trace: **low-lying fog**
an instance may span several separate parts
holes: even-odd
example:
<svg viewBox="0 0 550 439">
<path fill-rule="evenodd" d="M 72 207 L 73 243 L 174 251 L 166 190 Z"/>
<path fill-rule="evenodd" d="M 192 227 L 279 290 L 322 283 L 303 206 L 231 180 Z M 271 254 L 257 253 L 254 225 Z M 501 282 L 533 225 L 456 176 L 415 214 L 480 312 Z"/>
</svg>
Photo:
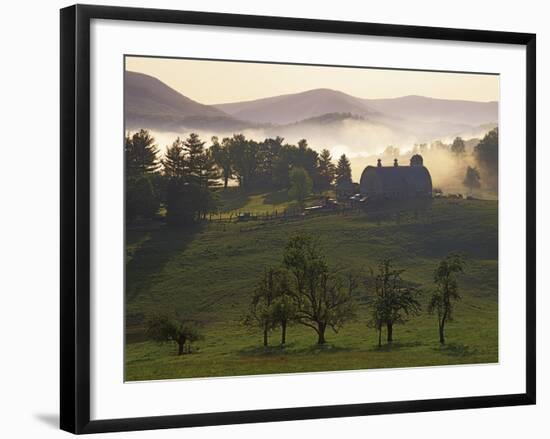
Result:
<svg viewBox="0 0 550 439">
<path fill-rule="evenodd" d="M 319 152 L 324 148 L 330 150 L 335 164 L 341 154 L 345 154 L 351 161 L 353 180 L 358 182 L 364 168 L 368 165 L 376 165 L 377 158 L 381 158 L 384 165 L 391 165 L 396 157 L 400 164 L 407 165 L 413 152 L 420 152 L 424 159 L 424 163 L 431 173 L 434 187 L 438 187 L 447 192 L 457 192 L 464 191 L 463 182 L 466 166 L 475 164 L 471 153 L 475 144 L 493 127 L 450 127 L 451 135 L 435 137 L 424 131 L 421 135 L 411 134 L 409 129 L 402 130 L 389 128 L 385 125 L 367 121 L 350 119 L 322 126 L 303 127 L 305 125 L 286 126 L 283 133 L 278 127 L 262 129 L 247 129 L 241 131 L 246 137 L 259 141 L 278 135 L 285 138 L 285 143 L 295 144 L 304 137 L 311 148 Z M 150 130 L 162 152 L 178 137 L 185 138 L 192 132 L 196 132 L 209 147 L 212 135 L 220 138 L 232 136 L 233 132 L 211 132 L 199 129 L 183 132 L 165 132 Z M 466 140 L 466 156 L 459 161 L 451 152 L 436 146 L 437 140 L 449 145 L 457 135 Z M 415 145 L 426 144 L 427 146 L 421 149 Z"/>
</svg>

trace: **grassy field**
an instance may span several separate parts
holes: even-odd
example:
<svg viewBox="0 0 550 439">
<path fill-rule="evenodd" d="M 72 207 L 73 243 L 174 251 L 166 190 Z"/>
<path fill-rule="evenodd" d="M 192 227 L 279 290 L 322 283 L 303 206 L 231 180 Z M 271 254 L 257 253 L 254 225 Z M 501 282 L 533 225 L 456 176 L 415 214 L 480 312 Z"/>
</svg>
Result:
<svg viewBox="0 0 550 439">
<path fill-rule="evenodd" d="M 151 230 L 127 231 L 126 346 L 126 380 L 136 380 L 277 373 L 494 362 L 498 361 L 498 218 L 496 201 L 438 199 L 427 211 L 382 217 L 363 213 L 334 214 L 283 221 L 236 223 L 209 222 L 187 230 L 173 229 L 163 226 Z M 313 330 L 297 325 L 289 327 L 285 349 L 278 347 L 279 332 L 271 333 L 270 347 L 264 350 L 260 331 L 252 331 L 241 324 L 255 283 L 266 265 L 279 265 L 284 246 L 289 236 L 298 231 L 311 233 L 319 237 L 332 268 L 367 273 L 382 257 L 391 257 L 397 266 L 407 269 L 402 277 L 424 289 L 421 299 L 424 306 L 422 314 L 394 330 L 394 344 L 377 349 L 376 332 L 366 326 L 367 310 L 364 300 L 366 292 L 360 289 L 356 295 L 359 306 L 358 317 L 337 333 L 327 332 L 327 345 L 318 348 Z M 463 298 L 456 307 L 455 321 L 448 325 L 446 347 L 439 346 L 436 319 L 425 311 L 431 289 L 434 270 L 440 259 L 451 252 L 461 252 L 467 255 L 467 267 L 459 282 Z M 203 323 L 204 340 L 197 343 L 198 352 L 177 357 L 175 346 L 147 341 L 144 334 L 145 319 L 153 312 L 174 311 Z M 242 195 L 235 190 L 224 194 L 225 211 L 261 212 L 288 203 L 283 194 Z"/>
</svg>

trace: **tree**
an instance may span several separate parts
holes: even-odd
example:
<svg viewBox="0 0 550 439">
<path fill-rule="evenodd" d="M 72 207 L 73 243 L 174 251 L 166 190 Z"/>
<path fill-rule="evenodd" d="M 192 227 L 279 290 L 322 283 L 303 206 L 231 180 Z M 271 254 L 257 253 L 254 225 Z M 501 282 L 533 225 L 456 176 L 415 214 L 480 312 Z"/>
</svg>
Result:
<svg viewBox="0 0 550 439">
<path fill-rule="evenodd" d="M 188 175 L 189 171 L 189 164 L 185 156 L 184 143 L 178 136 L 175 141 L 167 148 L 164 156 L 161 160 L 163 175 L 168 178 L 184 180 Z"/>
<path fill-rule="evenodd" d="M 159 169 L 160 165 L 158 158 L 159 151 L 154 139 L 147 130 L 142 129 L 131 136 L 127 134 L 125 142 L 125 152 L 127 177 L 135 177 L 155 173 Z"/>
<path fill-rule="evenodd" d="M 258 152 L 259 146 L 257 142 L 251 140 L 247 140 L 243 134 L 236 134 L 228 140 L 231 159 L 235 173 L 239 181 L 239 186 L 245 190 L 247 190 L 251 188 L 258 165 Z"/>
<path fill-rule="evenodd" d="M 318 241 L 309 235 L 299 234 L 290 238 L 284 250 L 283 262 L 293 277 L 293 289 L 296 302 L 296 311 L 295 318 L 298 323 L 311 328 L 317 333 L 319 346 L 326 343 L 325 331 L 329 327 L 336 333 L 346 322 L 355 317 L 355 306 L 353 298 L 353 291 L 356 285 L 352 276 L 347 277 L 347 285 L 344 285 L 340 279 L 330 274 L 323 254 L 320 250 Z"/>
<path fill-rule="evenodd" d="M 275 287 L 276 291 L 275 299 L 272 305 L 272 319 L 275 325 L 281 327 L 281 345 L 285 346 L 286 340 L 286 334 L 288 325 L 293 322 L 296 316 L 296 305 L 287 271 L 283 270 L 277 270 L 275 279 L 276 283 Z"/>
<path fill-rule="evenodd" d="M 465 144 L 464 140 L 460 137 L 459 136 L 454 139 L 454 140 L 451 146 L 451 152 L 457 156 L 457 157 L 462 156 L 465 152 Z"/>
<path fill-rule="evenodd" d="M 310 177 L 306 171 L 302 168 L 293 168 L 290 173 L 290 187 L 288 193 L 290 197 L 296 200 L 301 208 L 303 208 L 306 197 L 311 193 L 312 187 L 312 181 Z"/>
<path fill-rule="evenodd" d="M 432 142 L 430 146 L 432 150 L 435 150 L 448 151 L 450 146 L 444 143 L 440 140 L 435 140 L 437 141 Z"/>
<path fill-rule="evenodd" d="M 336 167 L 332 162 L 332 158 L 330 153 L 328 149 L 323 149 L 319 157 L 318 169 L 319 177 L 319 185 L 320 189 L 329 189 L 334 180 L 336 173 Z"/>
<path fill-rule="evenodd" d="M 336 179 L 337 185 L 344 183 L 352 183 L 352 174 L 350 161 L 348 159 L 345 154 L 342 154 L 338 161 L 336 169 Z"/>
<path fill-rule="evenodd" d="M 487 133 L 474 149 L 474 154 L 483 174 L 483 178 L 486 184 L 493 189 L 497 189 L 498 183 L 498 147 L 499 143 L 498 138 L 498 127 L 497 127 Z"/>
<path fill-rule="evenodd" d="M 233 175 L 233 165 L 231 160 L 231 156 L 229 146 L 229 138 L 223 138 L 221 145 L 218 140 L 218 139 L 215 135 L 212 139 L 212 145 L 210 149 L 214 161 L 221 171 L 224 183 L 224 188 L 227 189 L 229 180 Z"/>
<path fill-rule="evenodd" d="M 156 315 L 149 319 L 147 323 L 147 335 L 152 339 L 160 343 L 171 342 L 176 344 L 178 348 L 178 355 L 182 355 L 185 353 L 191 353 L 191 344 L 203 338 L 198 326 L 198 324 L 194 321 L 180 318 L 176 315 L 172 316 L 166 315 Z"/>
<path fill-rule="evenodd" d="M 271 267 L 266 268 L 254 291 L 249 311 L 244 320 L 245 325 L 253 327 L 259 327 L 263 332 L 263 347 L 268 346 L 268 333 L 275 328 L 280 321 L 279 317 L 276 313 L 276 300 L 282 295 L 287 295 L 285 290 L 286 286 L 284 279 L 284 274 L 279 270 Z M 286 336 L 286 328 L 287 320 L 285 320 L 283 339 L 284 340 Z"/>
<path fill-rule="evenodd" d="M 374 295 L 369 299 L 369 303 L 371 310 L 371 316 L 367 325 L 376 329 L 378 333 L 378 345 L 381 346 L 381 332 L 383 327 L 386 326 L 387 332 L 387 343 L 393 343 L 393 330 L 395 324 L 403 324 L 407 322 L 410 316 L 418 314 L 421 308 L 420 302 L 416 299 L 419 290 L 411 286 L 406 286 L 401 277 L 404 270 L 394 269 L 390 259 L 384 259 L 379 263 L 378 274 L 370 276 L 374 279 Z"/>
<path fill-rule="evenodd" d="M 218 179 L 213 158 L 210 152 L 206 151 L 204 147 L 205 142 L 201 141 L 199 136 L 195 133 L 191 133 L 187 139 L 183 142 L 186 153 L 190 183 L 196 184 L 201 187 L 207 187 L 212 186 L 214 182 Z"/>
<path fill-rule="evenodd" d="M 301 139 L 298 143 L 298 147 L 295 151 L 294 159 L 292 165 L 295 167 L 303 168 L 308 174 L 315 182 L 318 174 L 318 153 L 309 147 L 306 139 Z"/>
<path fill-rule="evenodd" d="M 141 130 L 131 135 L 127 134 L 125 140 L 126 184 L 126 201 L 125 205 L 126 219 L 131 221 L 137 218 L 150 218 L 154 216 L 158 210 L 160 203 L 157 189 L 155 185 L 157 173 L 160 164 L 158 160 L 158 149 L 153 138 L 147 130 Z"/>
<path fill-rule="evenodd" d="M 151 176 L 144 174 L 146 175 L 127 177 L 126 194 L 126 220 L 131 221 L 140 218 L 152 218 L 157 212 L 160 206 L 160 202 L 153 183 Z"/>
<path fill-rule="evenodd" d="M 390 159 L 392 160 L 398 158 L 400 155 L 400 150 L 399 148 L 392 145 L 388 145 L 384 150 L 382 154 L 382 156 L 386 159 Z"/>
<path fill-rule="evenodd" d="M 480 175 L 478 170 L 474 167 L 468 166 L 466 172 L 465 177 L 463 181 L 464 187 L 465 185 L 468 189 L 471 194 L 474 189 L 476 189 L 480 187 Z"/>
<path fill-rule="evenodd" d="M 458 273 L 462 273 L 464 268 L 464 259 L 460 255 L 452 254 L 441 261 L 434 273 L 434 282 L 436 285 L 436 289 L 433 294 L 428 309 L 429 313 L 437 315 L 438 322 L 439 338 L 441 344 L 445 344 L 445 326 L 447 322 L 453 320 L 454 303 L 460 299 L 458 284 L 456 277 Z"/>
</svg>

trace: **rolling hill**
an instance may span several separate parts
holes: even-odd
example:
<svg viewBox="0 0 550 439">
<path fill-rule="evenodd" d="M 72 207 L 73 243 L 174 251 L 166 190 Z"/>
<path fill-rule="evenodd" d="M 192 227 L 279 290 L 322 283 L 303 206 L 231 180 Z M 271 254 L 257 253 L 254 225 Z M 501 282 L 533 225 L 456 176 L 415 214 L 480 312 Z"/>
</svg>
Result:
<svg viewBox="0 0 550 439">
<path fill-rule="evenodd" d="M 238 129 L 250 125 L 238 120 L 217 108 L 199 103 L 183 95 L 152 76 L 134 72 L 125 71 L 125 87 L 124 87 L 126 127 L 130 129 L 135 129 L 145 127 L 150 129 L 167 130 L 181 129 L 183 127 L 193 128 Z"/>
<path fill-rule="evenodd" d="M 305 119 L 309 119 L 332 113 L 349 113 L 359 116 L 375 115 L 373 111 L 360 99 L 342 92 L 330 89 L 315 89 L 299 93 L 283 95 L 249 101 L 215 105 L 215 107 L 239 119 L 252 121 L 257 123 L 282 125 L 294 123 Z"/>
<path fill-rule="evenodd" d="M 476 125 L 480 125 L 490 123 L 496 123 L 498 120 L 498 103 L 493 101 L 489 102 L 481 102 L 458 100 L 438 99 L 415 95 L 389 99 L 363 99 L 362 101 L 369 107 L 376 111 L 396 118 L 435 123 L 440 122 L 451 122 L 455 124 Z"/>
</svg>

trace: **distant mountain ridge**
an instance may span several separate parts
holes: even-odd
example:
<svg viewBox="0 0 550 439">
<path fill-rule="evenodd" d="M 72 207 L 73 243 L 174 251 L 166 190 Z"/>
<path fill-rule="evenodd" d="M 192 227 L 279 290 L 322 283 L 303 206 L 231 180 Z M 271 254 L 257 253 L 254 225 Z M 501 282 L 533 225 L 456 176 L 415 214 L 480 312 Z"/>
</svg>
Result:
<svg viewBox="0 0 550 439">
<path fill-rule="evenodd" d="M 246 124 L 212 106 L 202 104 L 183 95 L 156 78 L 141 73 L 126 71 L 124 89 L 126 126 L 130 128 L 148 127 L 158 129 L 177 129 L 183 126 L 196 127 L 206 127 L 213 126 L 217 128 L 231 129 L 244 128 Z"/>
<path fill-rule="evenodd" d="M 294 123 L 331 113 L 349 113 L 360 116 L 367 116 L 375 113 L 360 99 L 342 92 L 330 89 L 312 89 L 304 92 L 277 96 L 248 101 L 214 105 L 217 108 L 239 119 L 252 121 L 257 123 L 282 125 Z"/>
<path fill-rule="evenodd" d="M 461 100 L 440 99 L 413 95 L 395 98 L 379 99 L 358 98 L 339 91 L 328 89 L 315 89 L 304 92 L 277 96 L 255 100 L 213 105 L 217 108 L 237 118 L 262 123 L 288 124 L 330 113 L 351 113 L 355 115 L 369 117 L 373 119 L 407 119 L 425 122 L 451 122 L 456 124 L 479 125 L 498 122 L 498 103 Z"/>
<path fill-rule="evenodd" d="M 498 103 L 429 98 L 415 95 L 384 99 L 368 99 L 360 98 L 335 90 L 323 88 L 247 101 L 210 105 L 202 104 L 187 97 L 152 76 L 135 72 L 125 71 L 125 116 L 127 129 L 147 128 L 161 131 L 202 130 L 211 133 L 230 134 L 238 131 L 255 130 L 257 135 L 298 135 L 300 129 L 304 127 L 303 137 L 313 134 L 330 134 L 328 125 L 341 132 L 346 129 L 361 127 L 361 137 L 369 133 L 364 130 L 375 130 L 384 134 L 380 142 L 421 141 L 464 133 L 479 132 L 482 126 L 493 126 L 498 123 Z"/>
<path fill-rule="evenodd" d="M 420 120 L 424 122 L 452 122 L 457 124 L 480 125 L 494 123 L 498 122 L 498 102 L 493 101 L 483 102 L 460 100 L 441 99 L 415 95 L 411 95 L 396 98 L 380 99 L 363 99 L 365 105 L 381 113 L 389 115 L 395 118 L 404 118 L 414 120 Z"/>
</svg>

